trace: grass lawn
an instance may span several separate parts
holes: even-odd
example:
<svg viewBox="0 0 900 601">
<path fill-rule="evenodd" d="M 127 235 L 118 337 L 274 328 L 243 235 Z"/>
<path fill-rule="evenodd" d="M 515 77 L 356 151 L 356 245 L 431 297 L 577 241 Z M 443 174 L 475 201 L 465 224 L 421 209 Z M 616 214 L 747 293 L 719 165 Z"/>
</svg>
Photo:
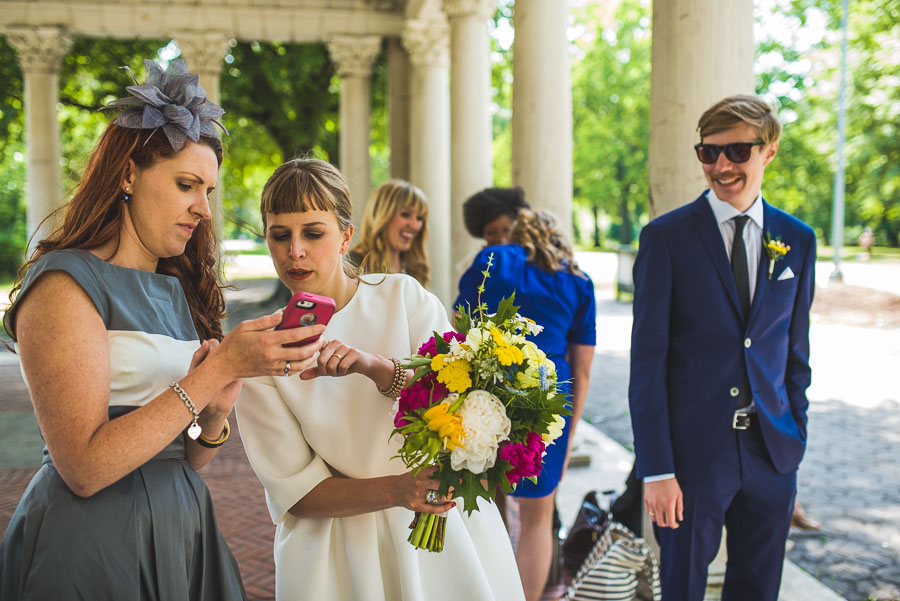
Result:
<svg viewBox="0 0 900 601">
<path fill-rule="evenodd" d="M 874 262 L 883 261 L 900 261 L 900 248 L 884 247 L 873 247 L 869 258 L 865 259 L 862 255 L 862 248 L 858 246 L 846 246 L 841 248 L 841 260 L 851 262 L 869 260 Z M 821 261 L 833 260 L 834 256 L 834 249 L 830 246 L 819 246 L 817 249 L 817 259 Z"/>
</svg>

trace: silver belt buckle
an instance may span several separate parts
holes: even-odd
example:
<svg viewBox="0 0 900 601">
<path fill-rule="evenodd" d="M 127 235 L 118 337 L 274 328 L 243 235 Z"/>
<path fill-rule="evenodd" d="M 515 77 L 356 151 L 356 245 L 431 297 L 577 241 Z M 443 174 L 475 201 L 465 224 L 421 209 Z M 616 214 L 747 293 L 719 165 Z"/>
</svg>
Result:
<svg viewBox="0 0 900 601">
<path fill-rule="evenodd" d="M 749 429 L 751 422 L 751 413 L 739 410 L 734 413 L 732 424 L 732 428 L 736 430 L 745 430 Z"/>
</svg>

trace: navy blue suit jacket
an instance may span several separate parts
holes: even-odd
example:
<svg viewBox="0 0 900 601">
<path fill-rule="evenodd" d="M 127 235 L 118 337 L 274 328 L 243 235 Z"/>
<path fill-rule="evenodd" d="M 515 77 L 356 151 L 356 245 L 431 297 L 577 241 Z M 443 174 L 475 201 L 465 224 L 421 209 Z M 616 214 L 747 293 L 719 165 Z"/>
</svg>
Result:
<svg viewBox="0 0 900 601">
<path fill-rule="evenodd" d="M 744 319 L 723 239 L 705 194 L 692 203 L 654 219 L 643 229 L 633 274 L 635 287 L 629 395 L 638 477 L 674 473 L 680 481 L 699 479 L 732 433 L 731 424 L 737 401 L 732 389 L 742 386 L 745 369 L 750 383 L 764 440 L 775 468 L 782 474 L 796 470 L 805 450 L 808 400 L 805 392 L 810 383 L 809 350 L 809 313 L 814 291 L 816 240 L 812 229 L 794 217 L 764 202 L 764 232 L 792 247 L 785 257 L 775 262 L 772 278 L 768 278 L 769 260 L 762 243 L 756 286 L 749 318 Z M 795 277 L 778 280 L 787 267 Z"/>
</svg>

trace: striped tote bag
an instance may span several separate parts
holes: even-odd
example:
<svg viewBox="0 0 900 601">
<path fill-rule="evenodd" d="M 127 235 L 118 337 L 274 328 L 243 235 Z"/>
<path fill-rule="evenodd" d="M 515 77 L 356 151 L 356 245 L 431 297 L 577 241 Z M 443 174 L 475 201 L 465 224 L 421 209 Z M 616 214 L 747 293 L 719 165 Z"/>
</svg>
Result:
<svg viewBox="0 0 900 601">
<path fill-rule="evenodd" d="M 644 540 L 636 537 L 628 528 L 616 522 L 612 522 L 598 541 L 579 570 L 568 591 L 568 598 L 573 601 L 661 601 L 661 593 L 657 560 Z"/>
</svg>

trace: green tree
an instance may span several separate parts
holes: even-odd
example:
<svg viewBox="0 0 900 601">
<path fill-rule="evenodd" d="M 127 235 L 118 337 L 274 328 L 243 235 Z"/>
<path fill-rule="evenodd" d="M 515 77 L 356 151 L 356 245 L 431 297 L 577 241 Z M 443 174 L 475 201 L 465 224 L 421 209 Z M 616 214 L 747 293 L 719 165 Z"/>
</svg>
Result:
<svg viewBox="0 0 900 601">
<path fill-rule="evenodd" d="M 757 92 L 776 97 L 785 127 L 777 158 L 767 169 L 765 192 L 774 202 L 810 224 L 827 243 L 831 241 L 837 130 L 837 91 L 839 79 L 841 3 L 835 0 L 794 0 L 776 5 L 774 15 L 759 15 L 787 26 L 780 28 L 762 28 L 765 37 L 757 45 Z M 877 243 L 900 246 L 900 146 L 897 124 L 900 113 L 900 17 L 900 3 L 894 0 L 889 3 L 859 0 L 850 3 L 849 28 L 847 123 L 845 154 L 846 176 L 845 205 L 845 243 L 852 243 L 865 226 L 874 228 Z M 812 24 L 826 34 L 803 46 L 797 45 L 813 30 Z M 790 34 L 779 37 L 778 32 L 790 30 Z"/>
<path fill-rule="evenodd" d="M 574 203 L 591 210 L 594 217 L 593 246 L 601 247 L 600 217 L 604 214 L 611 217 L 614 233 L 621 244 L 632 243 L 638 222 L 647 211 L 648 177 L 650 49 L 650 8 L 637 0 L 624 0 L 619 5 L 609 26 L 602 26 L 600 6 L 589 4 L 577 18 L 584 26 L 584 35 L 575 43 L 583 56 L 573 65 L 573 165 Z"/>
<path fill-rule="evenodd" d="M 512 185 L 511 151 L 512 141 L 512 18 L 513 4 L 512 0 L 498 0 L 496 10 L 490 24 L 492 102 L 493 172 L 493 185 L 499 187 L 508 187 Z"/>
</svg>

